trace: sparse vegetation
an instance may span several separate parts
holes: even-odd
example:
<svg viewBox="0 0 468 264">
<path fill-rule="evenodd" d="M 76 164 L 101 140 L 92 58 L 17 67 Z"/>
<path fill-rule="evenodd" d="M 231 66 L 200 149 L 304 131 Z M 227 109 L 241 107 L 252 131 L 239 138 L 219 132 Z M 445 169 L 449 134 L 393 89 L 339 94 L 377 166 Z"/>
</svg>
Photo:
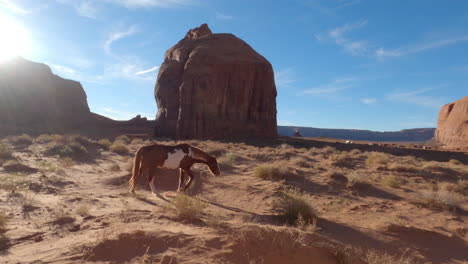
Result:
<svg viewBox="0 0 468 264">
<path fill-rule="evenodd" d="M 8 174 L 6 175 L 2 175 L 0 178 L 0 189 L 13 193 L 15 193 L 28 188 L 29 182 L 30 181 L 26 180 L 23 176 L 20 176 L 12 174 Z"/>
<path fill-rule="evenodd" d="M 143 144 L 144 143 L 143 139 L 139 138 L 136 138 L 132 140 L 131 143 L 132 145 L 139 144 Z"/>
<path fill-rule="evenodd" d="M 106 139 L 101 139 L 97 141 L 97 144 L 101 146 L 102 148 L 107 150 L 108 149 L 109 149 L 112 144 L 112 142 L 110 140 Z"/>
<path fill-rule="evenodd" d="M 0 211 L 0 236 L 4 234 L 7 230 L 8 221 L 8 217 L 5 211 Z"/>
<path fill-rule="evenodd" d="M 28 146 L 32 144 L 33 142 L 33 141 L 32 137 L 26 134 L 22 134 L 22 135 L 14 137 L 13 140 L 14 143 L 17 144 L 25 146 Z"/>
<path fill-rule="evenodd" d="M 69 168 L 75 165 L 75 162 L 69 157 L 63 157 L 65 158 L 61 158 L 59 161 L 60 166 L 64 168 Z"/>
<path fill-rule="evenodd" d="M 78 207 L 77 206 L 76 212 L 78 215 L 83 216 L 89 215 L 90 208 L 89 205 L 83 204 Z"/>
<path fill-rule="evenodd" d="M 439 206 L 448 207 L 448 209 L 454 209 L 459 208 L 460 204 L 463 199 L 461 195 L 453 192 L 442 190 L 435 191 L 425 189 L 427 190 L 422 190 L 417 193 L 417 200 L 421 203 L 431 207 Z"/>
<path fill-rule="evenodd" d="M 23 212 L 28 212 L 33 210 L 36 208 L 35 203 L 36 205 L 35 194 L 29 192 L 25 192 L 19 197 L 21 198 L 20 200 Z"/>
<path fill-rule="evenodd" d="M 367 165 L 386 165 L 390 160 L 390 158 L 388 154 L 379 152 L 370 152 L 366 161 Z"/>
<path fill-rule="evenodd" d="M 120 166 L 118 164 L 114 164 L 112 165 L 111 165 L 109 169 L 110 169 L 110 171 L 116 172 L 121 170 Z"/>
<path fill-rule="evenodd" d="M 316 214 L 309 202 L 308 196 L 302 193 L 295 189 L 291 189 L 285 191 L 281 193 L 278 199 L 276 199 L 273 205 L 275 211 L 277 211 L 284 221 L 291 225 L 295 225 L 299 223 L 305 224 L 309 224 L 313 223 Z"/>
<path fill-rule="evenodd" d="M 12 149 L 11 148 L 8 144 L 4 143 L 0 143 L 0 159 L 6 160 L 8 159 L 12 159 L 13 157 L 12 153 L 13 153 Z"/>
<path fill-rule="evenodd" d="M 121 136 L 116 137 L 114 141 L 114 143 L 118 141 L 120 141 L 128 144 L 129 142 L 130 144 L 130 138 L 128 136 L 124 135 L 119 135 Z"/>
<path fill-rule="evenodd" d="M 385 176 L 382 181 L 383 184 L 393 188 L 399 188 L 401 184 L 401 180 L 395 176 L 391 175 L 392 176 Z"/>
<path fill-rule="evenodd" d="M 413 264 L 414 262 L 414 257 L 410 256 L 405 253 L 398 257 L 393 256 L 386 253 L 382 253 L 375 251 L 370 251 L 365 255 L 365 259 L 368 264 Z"/>
<path fill-rule="evenodd" d="M 270 180 L 275 179 L 285 179 L 288 174 L 289 169 L 285 166 L 281 166 L 261 165 L 255 168 L 254 175 L 259 178 L 264 179 Z"/>
<path fill-rule="evenodd" d="M 180 217 L 184 219 L 191 220 L 197 219 L 204 211 L 206 207 L 205 203 L 197 199 L 188 196 L 184 194 L 177 194 L 172 202 L 179 216 Z"/>
<path fill-rule="evenodd" d="M 237 161 L 239 158 L 239 156 L 237 154 L 230 152 L 228 154 L 227 152 L 224 156 L 226 157 L 226 159 L 233 163 Z"/>
<path fill-rule="evenodd" d="M 113 152 L 119 154 L 124 155 L 129 153 L 129 149 L 127 148 L 126 144 L 120 141 L 121 142 L 117 141 L 111 145 L 109 149 Z"/>
<path fill-rule="evenodd" d="M 301 156 L 296 156 L 298 157 L 291 158 L 290 161 L 293 165 L 301 167 L 306 168 L 310 166 L 310 164 L 306 158 Z"/>
<path fill-rule="evenodd" d="M 76 219 L 74 217 L 70 216 L 70 214 L 62 208 L 61 207 L 56 209 L 55 208 L 53 215 L 54 213 L 54 220 L 51 222 L 58 225 L 62 225 L 69 224 L 75 222 Z"/>
</svg>

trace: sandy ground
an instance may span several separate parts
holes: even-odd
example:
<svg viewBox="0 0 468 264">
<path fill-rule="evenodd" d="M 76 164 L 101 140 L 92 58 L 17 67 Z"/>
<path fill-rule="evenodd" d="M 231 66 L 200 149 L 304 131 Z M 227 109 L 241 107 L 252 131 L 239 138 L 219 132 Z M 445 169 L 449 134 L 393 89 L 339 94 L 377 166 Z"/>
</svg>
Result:
<svg viewBox="0 0 468 264">
<path fill-rule="evenodd" d="M 195 181 L 187 194 L 203 204 L 204 209 L 197 218 L 188 219 L 179 215 L 173 204 L 178 182 L 178 171 L 158 170 L 155 177 L 159 196 L 152 195 L 144 179 L 137 188 L 135 197 L 128 192 L 129 167 L 134 153 L 140 147 L 150 141 L 128 143 L 129 154 L 119 154 L 95 147 L 89 159 L 70 162 L 55 156 L 43 155 L 45 144 L 35 143 L 29 146 L 14 146 L 13 155 L 17 162 L 39 170 L 26 173 L 11 173 L 0 167 L 0 182 L 13 179 L 23 185 L 16 188 L 4 183 L 0 191 L 0 209 L 8 220 L 6 230 L 0 239 L 1 263 L 261 263 L 468 263 L 467 197 L 453 191 L 454 186 L 467 185 L 468 166 L 462 162 L 433 162 L 414 157 L 399 157 L 386 154 L 389 160 L 383 163 L 367 163 L 370 153 L 362 151 L 341 152 L 333 148 L 315 148 L 312 141 L 308 147 L 296 147 L 286 144 L 268 144 L 257 146 L 248 144 L 193 141 L 188 142 L 214 154 L 221 163 L 222 175 L 214 178 L 203 164 L 194 165 Z M 315 222 L 297 227 L 285 224 L 277 215 L 275 201 L 283 191 L 294 187 L 308 197 L 308 201 L 318 214 Z M 254 175 L 256 167 L 263 164 L 283 167 L 283 177 L 276 179 L 262 179 Z M 442 193 L 443 186 L 451 186 L 445 194 L 454 195 L 442 201 L 422 199 L 423 195 L 437 190 Z M 399 164 L 411 169 L 391 168 L 390 163 Z M 388 184 L 387 178 L 396 180 L 398 184 Z"/>
</svg>

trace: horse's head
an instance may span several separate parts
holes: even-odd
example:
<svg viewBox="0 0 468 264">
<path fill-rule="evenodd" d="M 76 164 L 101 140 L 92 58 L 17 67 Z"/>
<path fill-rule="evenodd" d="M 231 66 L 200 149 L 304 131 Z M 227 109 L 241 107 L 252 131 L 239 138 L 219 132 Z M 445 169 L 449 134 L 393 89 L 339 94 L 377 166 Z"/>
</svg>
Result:
<svg viewBox="0 0 468 264">
<path fill-rule="evenodd" d="M 216 158 L 215 158 L 211 156 L 208 159 L 207 164 L 212 174 L 218 176 L 220 175 L 220 171 Z"/>
</svg>

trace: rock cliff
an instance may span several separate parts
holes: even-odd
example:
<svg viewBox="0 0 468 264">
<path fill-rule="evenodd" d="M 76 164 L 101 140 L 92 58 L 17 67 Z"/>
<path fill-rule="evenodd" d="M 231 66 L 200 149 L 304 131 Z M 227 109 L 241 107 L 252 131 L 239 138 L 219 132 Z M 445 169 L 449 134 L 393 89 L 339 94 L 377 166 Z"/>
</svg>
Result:
<svg viewBox="0 0 468 264">
<path fill-rule="evenodd" d="M 468 96 L 457 101 L 444 105 L 439 112 L 438 123 L 435 137 L 436 141 L 444 145 L 444 147 L 454 149 L 459 148 L 464 150 L 468 149 Z"/>
</svg>

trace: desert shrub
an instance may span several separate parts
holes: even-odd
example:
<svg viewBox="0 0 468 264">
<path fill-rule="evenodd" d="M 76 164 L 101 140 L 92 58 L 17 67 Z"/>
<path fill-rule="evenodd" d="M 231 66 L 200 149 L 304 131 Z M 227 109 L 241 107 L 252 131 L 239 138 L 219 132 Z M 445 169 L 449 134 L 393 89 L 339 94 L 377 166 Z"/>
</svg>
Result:
<svg viewBox="0 0 468 264">
<path fill-rule="evenodd" d="M 225 156 L 227 160 L 231 161 L 233 163 L 239 159 L 239 156 L 237 154 L 230 152 L 228 153 L 227 153 L 223 156 Z"/>
<path fill-rule="evenodd" d="M 401 172 L 416 173 L 420 171 L 416 166 L 408 164 L 393 163 L 389 163 L 388 165 L 387 163 L 387 169 L 389 170 Z"/>
<path fill-rule="evenodd" d="M 69 168 L 75 165 L 75 163 L 72 158 L 68 157 L 64 157 L 59 160 L 59 162 L 60 166 L 65 168 Z"/>
<path fill-rule="evenodd" d="M 200 216 L 201 216 L 204 211 L 206 207 L 206 204 L 199 200 L 188 196 L 183 194 L 177 194 L 173 201 L 173 204 L 178 213 L 179 217 L 180 217 L 184 219 L 192 220 L 196 219 Z"/>
<path fill-rule="evenodd" d="M 391 175 L 392 176 L 387 176 L 383 178 L 382 182 L 383 184 L 393 188 L 399 188 L 401 184 L 401 183 L 400 179 L 395 176 Z"/>
<path fill-rule="evenodd" d="M 112 144 L 112 142 L 110 140 L 106 139 L 101 139 L 97 141 L 97 144 L 101 146 L 102 148 L 107 150 Z"/>
<path fill-rule="evenodd" d="M 55 164 L 49 161 L 43 160 L 38 163 L 38 165 L 39 167 L 42 172 L 57 172 L 59 169 L 59 167 Z"/>
<path fill-rule="evenodd" d="M 384 153 L 378 152 L 370 152 L 366 161 L 367 164 L 370 165 L 386 165 L 390 160 L 390 159 L 389 155 Z"/>
<path fill-rule="evenodd" d="M 54 217 L 52 223 L 59 225 L 63 225 L 68 224 L 75 222 L 76 219 L 74 217 L 70 216 L 69 212 L 66 211 L 62 208 L 56 208 L 53 213 Z"/>
<path fill-rule="evenodd" d="M 119 135 L 121 136 L 116 137 L 114 141 L 114 142 L 119 141 L 121 141 L 127 143 L 127 144 L 130 143 L 130 138 L 128 136 L 124 135 Z"/>
<path fill-rule="evenodd" d="M 285 166 L 282 166 L 260 165 L 255 168 L 254 175 L 259 178 L 264 179 L 272 180 L 273 179 L 281 179 L 286 177 L 288 173 L 289 169 Z"/>
<path fill-rule="evenodd" d="M 22 211 L 24 212 L 28 212 L 33 210 L 37 207 L 35 207 L 36 202 L 35 198 L 35 194 L 29 192 L 25 192 L 21 197 L 20 204 L 21 202 Z"/>
<path fill-rule="evenodd" d="M 294 225 L 298 224 L 300 222 L 312 223 L 316 215 L 315 211 L 309 203 L 307 196 L 294 189 L 290 189 L 285 191 L 280 194 L 279 198 L 275 200 L 273 204 L 274 210 L 278 212 L 280 217 L 289 224 Z"/>
<path fill-rule="evenodd" d="M 13 152 L 11 148 L 8 144 L 4 143 L 0 143 L 0 159 L 9 159 L 13 158 L 12 152 L 13 154 Z"/>
<path fill-rule="evenodd" d="M 364 183 L 366 182 L 364 178 L 364 175 L 356 172 L 352 172 L 346 175 L 346 176 L 348 180 L 347 185 L 347 187 L 352 187 L 359 184 Z"/>
<path fill-rule="evenodd" d="M 362 151 L 358 149 L 353 149 L 348 153 L 352 156 L 357 156 L 363 153 L 362 152 Z"/>
<path fill-rule="evenodd" d="M 144 142 L 144 140 L 140 138 L 136 138 L 132 140 L 131 142 L 132 146 L 134 144 L 143 144 Z"/>
<path fill-rule="evenodd" d="M 293 158 L 289 160 L 293 165 L 305 168 L 310 166 L 310 164 L 308 160 L 304 157 L 300 156 L 296 157 Z"/>
<path fill-rule="evenodd" d="M 226 148 L 220 143 L 215 142 L 211 141 L 208 141 L 202 149 L 207 153 L 210 155 L 218 157 L 226 153 Z"/>
<path fill-rule="evenodd" d="M 48 134 L 42 134 L 40 135 L 33 140 L 34 143 L 48 143 L 53 141 L 54 139 L 52 135 Z"/>
<path fill-rule="evenodd" d="M 323 148 L 322 147 L 321 152 L 327 154 L 331 154 L 336 152 L 336 148 L 329 146 L 327 146 Z"/>
<path fill-rule="evenodd" d="M 431 161 L 427 162 L 425 162 L 422 167 L 423 169 L 428 171 L 433 170 L 442 170 L 448 167 L 447 166 L 447 165 L 441 162 Z"/>
<path fill-rule="evenodd" d="M 448 191 L 442 190 L 435 191 L 433 190 L 422 190 L 417 193 L 417 200 L 422 203 L 426 205 L 431 207 L 436 206 L 446 206 L 451 209 L 455 208 L 459 208 L 463 198 L 462 196 L 456 193 Z"/>
<path fill-rule="evenodd" d="M 2 189 L 6 191 L 14 193 L 23 190 L 27 189 L 29 185 L 29 182 L 25 177 L 17 175 L 12 174 L 8 174 L 6 175 L 2 175 L 0 178 L 0 189 Z"/>
<path fill-rule="evenodd" d="M 120 166 L 117 164 L 113 164 L 112 166 L 111 164 L 110 171 L 116 172 L 121 170 Z"/>
<path fill-rule="evenodd" d="M 0 235 L 4 234 L 7 230 L 8 221 L 8 217 L 6 213 L 4 211 L 0 211 Z"/>
<path fill-rule="evenodd" d="M 68 157 L 75 158 L 82 157 L 88 154 L 87 150 L 84 146 L 77 142 L 68 143 L 62 143 L 52 142 L 47 144 L 42 154 L 50 156 L 57 155 L 60 157 Z"/>
<path fill-rule="evenodd" d="M 109 150 L 115 153 L 123 155 L 123 154 L 127 154 L 129 153 L 129 149 L 127 148 L 126 144 L 120 141 L 121 142 L 117 141 L 110 146 Z"/>
<path fill-rule="evenodd" d="M 22 135 L 14 137 L 13 140 L 14 143 L 22 145 L 31 145 L 33 141 L 32 137 L 26 134 L 22 134 Z"/>
<path fill-rule="evenodd" d="M 448 163 L 455 165 L 462 165 L 462 162 L 458 160 L 454 159 L 452 159 L 448 161 L 450 162 Z"/>
<path fill-rule="evenodd" d="M 76 208 L 76 213 L 81 216 L 84 216 L 89 215 L 90 208 L 89 205 L 83 204 L 81 205 L 80 206 Z"/>
<path fill-rule="evenodd" d="M 390 255 L 386 253 L 382 253 L 374 251 L 369 251 L 365 256 L 366 263 L 371 264 L 413 264 L 415 260 L 414 257 L 413 257 L 409 255 L 403 254 L 399 257 Z"/>
</svg>

